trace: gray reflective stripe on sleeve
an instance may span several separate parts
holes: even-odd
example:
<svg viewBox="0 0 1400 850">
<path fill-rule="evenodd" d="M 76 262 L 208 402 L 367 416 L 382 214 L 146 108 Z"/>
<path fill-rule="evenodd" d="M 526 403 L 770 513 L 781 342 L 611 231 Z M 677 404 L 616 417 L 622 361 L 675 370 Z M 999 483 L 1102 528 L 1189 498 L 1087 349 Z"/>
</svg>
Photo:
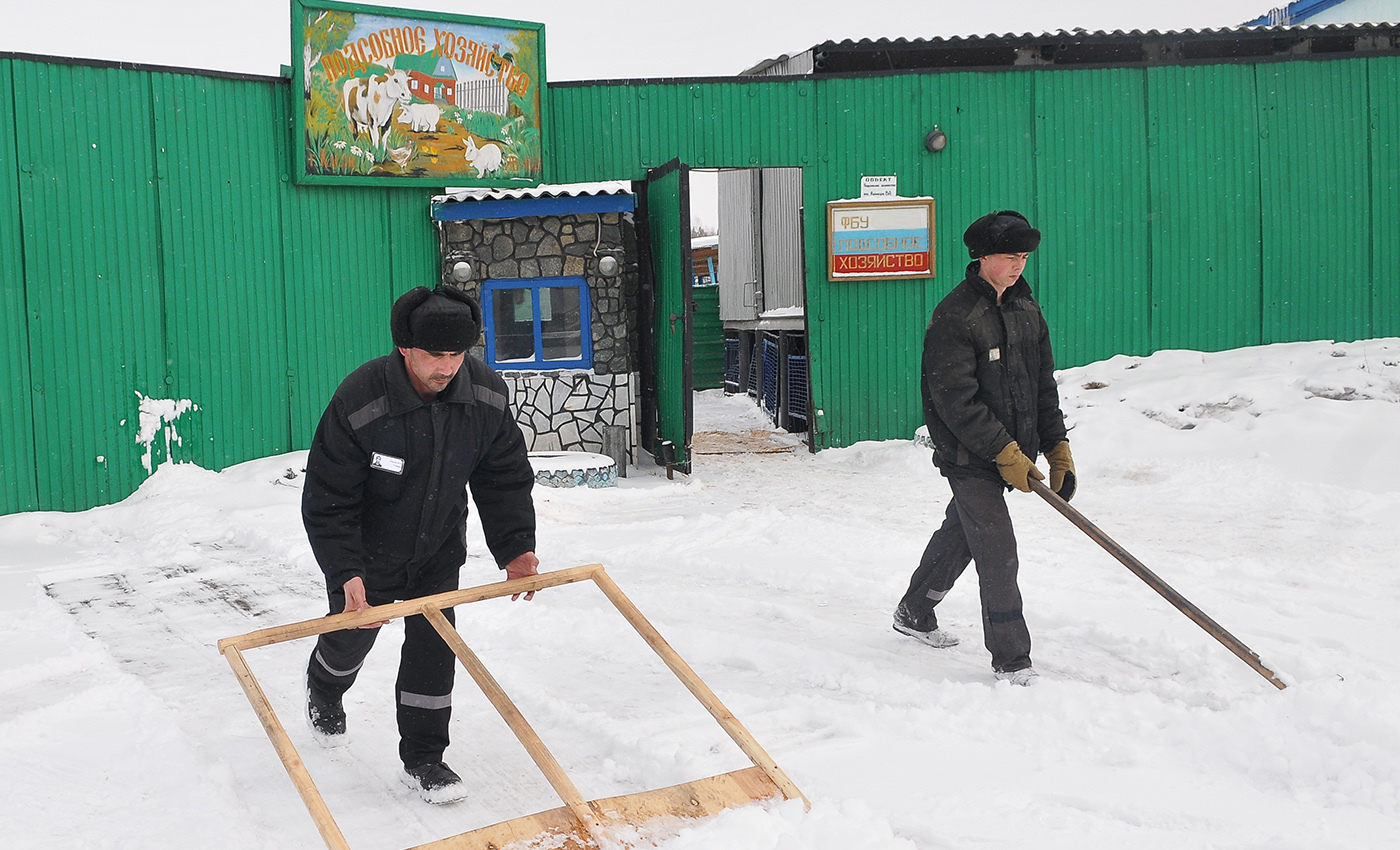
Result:
<svg viewBox="0 0 1400 850">
<path fill-rule="evenodd" d="M 450 708 L 452 703 L 451 694 L 436 696 L 425 695 L 402 691 L 400 695 L 400 703 L 405 706 L 422 709 L 434 710 Z"/>
<path fill-rule="evenodd" d="M 389 409 L 388 395 L 375 399 L 349 415 L 348 420 L 352 428 L 358 431 L 366 425 L 388 413 Z"/>
<path fill-rule="evenodd" d="M 349 676 L 357 672 L 363 666 L 363 662 L 348 670 L 338 670 L 328 665 L 318 649 L 314 653 L 315 660 L 328 672 L 332 675 L 338 677 L 344 677 Z"/>
<path fill-rule="evenodd" d="M 484 402 L 499 410 L 505 410 L 507 401 L 506 396 L 489 388 L 474 384 L 473 389 L 476 400 Z"/>
<path fill-rule="evenodd" d="M 927 598 L 935 602 L 941 601 L 947 595 L 949 591 L 939 591 L 931 590 L 926 593 Z"/>
</svg>

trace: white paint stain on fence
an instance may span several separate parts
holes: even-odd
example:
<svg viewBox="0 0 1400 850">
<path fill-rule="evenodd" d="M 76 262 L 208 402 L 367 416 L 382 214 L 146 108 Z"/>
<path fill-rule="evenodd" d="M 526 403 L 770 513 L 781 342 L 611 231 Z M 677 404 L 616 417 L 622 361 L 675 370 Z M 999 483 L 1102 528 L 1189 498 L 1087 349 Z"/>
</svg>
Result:
<svg viewBox="0 0 1400 850">
<path fill-rule="evenodd" d="M 164 441 L 165 457 L 168 461 L 172 442 L 181 445 L 183 441 L 175 427 L 176 420 L 189 411 L 199 409 L 198 405 L 187 399 L 161 399 L 144 396 L 139 390 L 134 393 L 139 400 L 139 432 L 136 438 L 137 444 L 145 447 L 142 463 L 148 474 L 154 471 L 152 457 L 154 441 L 161 435 Z"/>
</svg>

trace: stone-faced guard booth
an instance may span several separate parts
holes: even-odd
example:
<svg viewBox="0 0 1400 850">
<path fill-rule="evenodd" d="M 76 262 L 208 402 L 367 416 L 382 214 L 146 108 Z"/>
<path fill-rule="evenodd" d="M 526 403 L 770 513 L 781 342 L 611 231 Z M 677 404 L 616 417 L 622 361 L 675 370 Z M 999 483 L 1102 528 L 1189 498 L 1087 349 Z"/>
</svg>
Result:
<svg viewBox="0 0 1400 850">
<path fill-rule="evenodd" d="M 498 371 L 511 389 L 511 402 L 532 452 L 579 451 L 608 454 L 623 472 L 638 437 L 640 368 L 639 283 L 631 183 L 614 182 L 501 190 L 467 189 L 433 199 L 432 214 L 440 245 L 442 283 L 464 289 L 478 298 L 483 308 L 483 342 L 473 352 Z"/>
</svg>

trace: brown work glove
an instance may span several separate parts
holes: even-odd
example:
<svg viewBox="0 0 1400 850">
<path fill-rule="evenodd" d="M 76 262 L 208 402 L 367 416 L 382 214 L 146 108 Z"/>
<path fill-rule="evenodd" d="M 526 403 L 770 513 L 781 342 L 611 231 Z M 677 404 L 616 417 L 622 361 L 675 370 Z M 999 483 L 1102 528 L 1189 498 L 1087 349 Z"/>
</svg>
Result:
<svg viewBox="0 0 1400 850">
<path fill-rule="evenodd" d="M 1076 491 L 1077 481 L 1074 464 L 1068 441 L 1061 441 L 1044 454 L 1049 462 L 1049 488 L 1066 501 L 1070 501 Z"/>
<path fill-rule="evenodd" d="M 1043 480 L 1044 476 L 1021 450 L 1016 442 L 1013 441 L 1003 448 L 996 457 L 997 468 L 1004 480 L 1014 488 L 1023 492 L 1030 492 L 1029 479 Z"/>
</svg>

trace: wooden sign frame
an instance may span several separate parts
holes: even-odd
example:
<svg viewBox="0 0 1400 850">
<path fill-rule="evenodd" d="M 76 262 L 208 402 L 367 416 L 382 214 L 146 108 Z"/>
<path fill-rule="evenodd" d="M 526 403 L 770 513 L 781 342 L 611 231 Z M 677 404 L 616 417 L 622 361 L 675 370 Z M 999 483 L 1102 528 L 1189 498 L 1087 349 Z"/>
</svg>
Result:
<svg viewBox="0 0 1400 850">
<path fill-rule="evenodd" d="M 550 845 L 561 848 L 598 847 L 596 839 L 607 837 L 609 824 L 637 824 L 658 816 L 704 817 L 725 809 L 768 798 L 802 799 L 808 809 L 810 802 L 684 660 L 666 642 L 598 563 L 431 596 L 257 631 L 219 641 L 218 648 L 228 661 L 329 850 L 351 850 L 344 836 L 243 655 L 245 650 L 418 614 L 429 620 L 512 730 L 563 802 L 565 806 L 487 826 L 409 849 L 414 850 L 494 850 L 510 842 L 532 839 L 550 832 L 558 840 Z M 442 613 L 444 608 L 588 580 L 592 580 L 755 765 L 747 768 L 662 789 L 587 802 L 504 691 Z"/>
<path fill-rule="evenodd" d="M 827 201 L 827 253 L 829 282 L 932 278 L 936 271 L 935 240 L 935 201 L 930 197 L 858 199 Z M 842 243 L 851 243 L 849 250 Z"/>
</svg>

